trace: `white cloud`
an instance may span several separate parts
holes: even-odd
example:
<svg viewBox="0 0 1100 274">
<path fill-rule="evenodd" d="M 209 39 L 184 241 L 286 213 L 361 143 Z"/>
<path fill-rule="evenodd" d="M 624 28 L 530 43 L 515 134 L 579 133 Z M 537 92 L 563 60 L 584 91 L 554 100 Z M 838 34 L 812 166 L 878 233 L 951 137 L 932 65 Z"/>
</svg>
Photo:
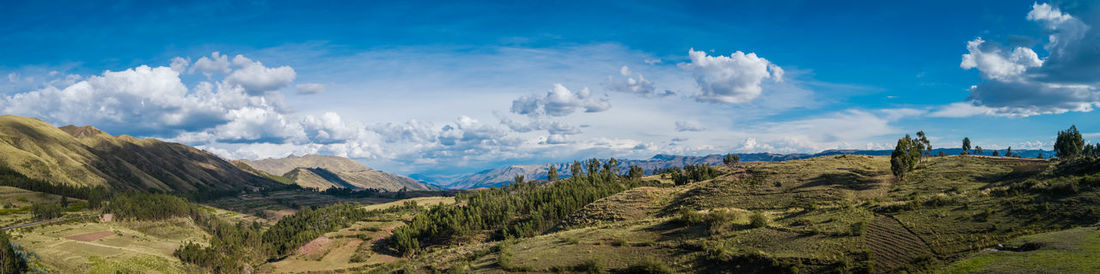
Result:
<svg viewBox="0 0 1100 274">
<path fill-rule="evenodd" d="M 170 68 L 180 74 L 182 74 L 186 72 L 188 67 L 190 66 L 190 60 L 186 58 L 180 57 L 174 57 L 171 61 Z"/>
<path fill-rule="evenodd" d="M 1018 47 L 1010 51 L 991 45 L 987 45 L 980 37 L 967 43 L 968 54 L 964 54 L 960 66 L 964 69 L 977 68 L 984 80 L 970 88 L 969 102 L 950 105 L 933 114 L 940 117 L 962 117 L 972 115 L 1027 116 L 1071 112 L 1089 112 L 1100 103 L 1100 47 L 1096 46 L 1097 33 L 1081 20 L 1047 4 L 1035 3 L 1027 16 L 1028 20 L 1040 23 L 1050 34 L 1044 47 L 1051 55 L 1041 59 L 1031 48 Z"/>
<path fill-rule="evenodd" d="M 189 71 L 191 73 L 197 72 L 202 73 L 208 77 L 212 77 L 214 73 L 225 74 L 231 72 L 230 64 L 226 55 L 223 55 L 218 52 L 213 52 L 210 57 L 201 57 L 192 65 Z"/>
<path fill-rule="evenodd" d="M 688 53 L 692 63 L 680 64 L 686 69 L 691 71 L 700 89 L 697 99 L 702 101 L 735 104 L 742 104 L 747 103 L 760 96 L 763 90 L 761 85 L 766 78 L 776 82 L 783 81 L 783 69 L 763 58 L 759 57 L 754 53 L 744 53 L 738 50 L 729 56 L 709 56 L 704 52 L 691 49 Z"/>
<path fill-rule="evenodd" d="M 1006 53 L 999 49 L 993 48 L 986 51 L 981 50 L 981 45 L 986 42 L 979 37 L 967 43 L 967 49 L 969 53 L 963 55 L 963 59 L 960 65 L 963 69 L 968 69 L 977 68 L 982 74 L 983 78 L 999 80 L 1015 80 L 1029 68 L 1041 66 L 1042 62 L 1034 51 L 1028 48 L 1020 47 L 1013 49 L 1011 53 Z"/>
<path fill-rule="evenodd" d="M 675 121 L 675 127 L 676 131 L 681 132 L 689 131 L 694 132 L 704 131 L 706 129 L 697 123 L 690 121 Z"/>
<path fill-rule="evenodd" d="M 658 93 L 652 82 L 644 77 L 641 73 L 632 72 L 627 66 L 622 66 L 620 69 L 620 75 L 623 77 L 608 76 L 606 84 L 610 90 L 634 94 L 650 97 L 655 96 L 666 96 L 673 94 L 669 92 Z"/>
<path fill-rule="evenodd" d="M 326 87 L 324 84 L 310 83 L 305 84 L 301 84 L 294 86 L 299 94 L 318 94 L 324 92 Z"/>
<path fill-rule="evenodd" d="M 265 92 L 279 89 L 288 85 L 295 79 L 296 75 L 295 71 L 289 66 L 284 66 L 272 68 L 266 67 L 259 61 L 254 61 L 241 55 L 238 55 L 233 58 L 233 65 L 238 68 L 232 71 L 224 80 L 228 83 L 241 85 L 250 94 L 261 94 Z"/>
<path fill-rule="evenodd" d="M 588 88 L 584 88 L 577 92 L 573 92 L 566 88 L 560 84 L 554 84 L 553 88 L 543 96 L 533 95 L 521 97 L 513 101 L 511 109 L 513 113 L 535 117 L 544 115 L 557 116 L 565 116 L 573 113 L 579 110 L 586 112 L 603 112 L 612 107 L 606 98 L 593 98 Z"/>
</svg>

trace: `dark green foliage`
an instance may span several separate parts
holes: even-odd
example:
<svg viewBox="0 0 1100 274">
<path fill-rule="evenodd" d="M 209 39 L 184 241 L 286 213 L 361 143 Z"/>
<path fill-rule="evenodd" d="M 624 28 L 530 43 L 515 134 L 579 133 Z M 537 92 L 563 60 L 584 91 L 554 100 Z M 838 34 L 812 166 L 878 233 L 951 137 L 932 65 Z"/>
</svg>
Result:
<svg viewBox="0 0 1100 274">
<path fill-rule="evenodd" d="M 969 138 L 968 137 L 964 137 L 962 145 L 963 155 L 968 154 L 971 148 L 971 142 Z"/>
<path fill-rule="evenodd" d="M 670 174 L 673 181 L 676 185 L 684 185 L 693 182 L 708 180 L 716 177 L 719 175 L 719 171 L 710 166 L 703 164 L 697 164 L 695 165 L 686 165 L 683 169 L 675 168 L 666 169 L 664 173 Z"/>
<path fill-rule="evenodd" d="M 900 179 L 903 179 L 906 174 L 916 168 L 922 156 L 921 146 L 921 142 L 915 141 L 908 134 L 903 138 L 899 139 L 894 151 L 891 154 L 891 170 L 894 175 Z"/>
<path fill-rule="evenodd" d="M 21 255 L 17 253 L 9 239 L 8 235 L 5 231 L 0 231 L 0 273 L 22 273 L 28 271 L 28 266 L 26 261 Z"/>
<path fill-rule="evenodd" d="M 723 163 L 728 166 L 732 166 L 735 165 L 740 161 L 740 157 L 735 154 L 729 153 L 725 155 L 723 159 Z"/>
<path fill-rule="evenodd" d="M 297 248 L 303 244 L 310 241 L 324 233 L 335 231 L 341 228 L 346 227 L 357 221 L 367 217 L 368 212 L 362 209 L 359 204 L 341 203 L 314 210 L 307 207 L 289 216 L 283 218 L 263 234 L 263 242 L 272 246 L 274 257 L 282 257 L 288 255 L 290 251 Z"/>
<path fill-rule="evenodd" d="M 219 273 L 232 272 L 241 272 L 242 266 L 256 264 L 275 259 L 280 259 L 288 255 L 293 250 L 323 234 L 344 228 L 355 222 L 386 211 L 365 211 L 357 204 L 342 203 L 318 209 L 304 208 L 293 214 L 285 217 L 265 231 L 258 223 L 247 224 L 243 223 L 232 224 L 218 219 L 205 210 L 194 210 L 192 216 L 200 226 L 212 234 L 210 246 L 206 247 L 193 243 L 187 243 L 175 251 L 174 255 L 185 262 L 196 264 L 211 272 Z M 411 206 L 407 202 L 405 206 L 392 208 L 387 210 L 404 210 L 409 206 L 417 207 L 414 202 Z"/>
<path fill-rule="evenodd" d="M 1074 158 L 1080 155 L 1084 149 L 1085 145 L 1081 134 L 1074 125 L 1064 131 L 1059 131 L 1054 146 L 1057 157 L 1064 159 Z"/>
<path fill-rule="evenodd" d="M 32 179 L 27 177 L 20 173 L 5 166 L 0 166 L 0 185 L 10 186 L 32 191 L 48 193 L 68 197 L 84 199 L 88 199 L 91 204 L 91 197 L 98 197 L 102 202 L 102 197 L 106 197 L 108 194 L 107 188 L 101 186 L 97 187 L 75 186 L 60 184 L 52 184 L 48 182 Z"/>
<path fill-rule="evenodd" d="M 574 161 L 570 166 L 570 168 L 571 174 L 573 178 L 579 178 L 582 174 L 582 167 L 580 162 L 578 161 Z"/>
<path fill-rule="evenodd" d="M 914 140 L 919 151 L 926 151 L 931 156 L 930 154 L 933 149 L 930 143 L 930 141 L 927 137 L 926 133 L 923 131 L 918 131 L 916 134 L 917 138 Z"/>
<path fill-rule="evenodd" d="M 558 180 L 558 174 L 557 169 L 555 165 L 550 165 L 548 172 L 548 180 L 550 181 L 554 181 Z"/>
<path fill-rule="evenodd" d="M 982 147 L 980 146 L 975 146 L 975 152 L 974 154 L 978 155 L 982 155 L 983 153 L 984 152 Z"/>
<path fill-rule="evenodd" d="M 63 213 L 62 207 L 56 203 L 36 203 L 31 206 L 33 215 L 35 219 L 41 220 L 52 219 L 62 217 Z"/>
<path fill-rule="evenodd" d="M 632 180 L 640 180 L 644 175 L 644 170 L 640 167 L 631 165 L 628 172 L 628 177 Z"/>
<path fill-rule="evenodd" d="M 126 220 L 161 220 L 176 217 L 188 217 L 194 215 L 196 211 L 202 209 L 186 200 L 177 196 L 166 194 L 144 193 L 127 193 L 113 196 L 107 208 L 107 212 L 113 213 L 116 218 Z"/>
<path fill-rule="evenodd" d="M 1005 157 L 1013 157 L 1012 149 L 1011 146 L 1009 146 L 1004 154 Z"/>
<path fill-rule="evenodd" d="M 859 222 L 852 223 L 850 226 L 850 235 L 857 236 L 861 235 L 867 230 L 868 226 L 868 222 L 866 221 L 857 221 Z"/>
<path fill-rule="evenodd" d="M 408 255 L 423 247 L 457 242 L 479 233 L 488 231 L 498 239 L 535 236 L 547 231 L 571 213 L 596 200 L 625 190 L 633 185 L 616 173 L 614 165 L 602 165 L 596 158 L 588 161 L 588 174 L 564 179 L 552 184 L 539 185 L 532 182 L 519 183 L 504 187 L 456 195 L 457 205 L 438 205 L 417 214 L 410 223 L 394 230 L 390 243 L 400 253 Z M 579 162 L 570 167 L 575 171 L 579 171 Z"/>
<path fill-rule="evenodd" d="M 996 150 L 994 150 L 992 154 L 992 156 L 999 156 L 999 152 Z"/>
</svg>

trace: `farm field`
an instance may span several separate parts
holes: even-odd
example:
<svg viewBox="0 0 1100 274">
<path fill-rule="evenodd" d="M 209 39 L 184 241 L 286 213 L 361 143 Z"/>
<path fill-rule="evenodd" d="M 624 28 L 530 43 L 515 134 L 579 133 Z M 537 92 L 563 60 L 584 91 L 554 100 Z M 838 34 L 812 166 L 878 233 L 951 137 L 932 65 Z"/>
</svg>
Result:
<svg viewBox="0 0 1100 274">
<path fill-rule="evenodd" d="M 76 222 L 21 229 L 10 232 L 13 241 L 38 254 L 42 262 L 48 269 L 62 273 L 82 273 L 89 272 L 100 273 L 121 271 L 182 273 L 194 271 L 193 267 L 183 264 L 171 254 L 182 242 L 204 242 L 208 236 L 188 219 L 177 218 L 171 220 L 152 222 L 140 221 L 112 222 L 99 223 L 93 222 Z"/>
</svg>

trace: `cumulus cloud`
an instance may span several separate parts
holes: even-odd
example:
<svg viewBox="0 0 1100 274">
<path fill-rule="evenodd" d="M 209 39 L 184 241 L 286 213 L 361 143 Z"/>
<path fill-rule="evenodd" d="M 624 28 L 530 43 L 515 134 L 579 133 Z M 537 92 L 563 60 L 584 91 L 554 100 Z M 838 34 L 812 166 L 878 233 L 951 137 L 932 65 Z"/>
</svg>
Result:
<svg viewBox="0 0 1100 274">
<path fill-rule="evenodd" d="M 294 86 L 299 94 L 318 94 L 324 92 L 326 88 L 325 84 L 310 83 L 306 84 L 301 84 Z"/>
<path fill-rule="evenodd" d="M 760 96 L 764 90 L 761 86 L 766 78 L 778 83 L 782 81 L 784 72 L 782 68 L 755 54 L 737 51 L 729 56 L 708 56 L 704 51 L 689 50 L 690 63 L 680 64 L 683 68 L 691 71 L 700 89 L 700 93 L 696 97 L 699 101 L 735 104 L 742 104 L 747 103 Z"/>
<path fill-rule="evenodd" d="M 620 73 L 621 77 L 609 76 L 606 82 L 607 87 L 611 90 L 615 91 L 635 94 L 649 97 L 658 96 L 667 96 L 673 94 L 667 91 L 658 93 L 652 82 L 644 77 L 641 73 L 632 72 L 627 66 L 622 66 L 620 69 Z"/>
<path fill-rule="evenodd" d="M 534 117 L 538 117 L 543 115 L 558 116 L 566 116 L 580 110 L 591 113 L 605 111 L 611 108 L 609 101 L 605 98 L 593 98 L 588 88 L 581 89 L 580 91 L 573 92 L 560 84 L 554 84 L 553 88 L 543 96 L 536 95 L 524 96 L 513 101 L 511 109 L 513 113 Z"/>
<path fill-rule="evenodd" d="M 231 72 L 230 64 L 227 56 L 223 55 L 218 52 L 214 52 L 208 57 L 201 57 L 191 66 L 189 72 L 192 73 L 198 72 L 204 74 L 207 78 L 212 77 L 214 73 L 225 74 Z"/>
<path fill-rule="evenodd" d="M 964 69 L 978 69 L 983 81 L 971 87 L 967 103 L 953 104 L 933 114 L 948 117 L 975 115 L 1024 116 L 1063 113 L 1073 111 L 1083 112 L 1092 111 L 1100 102 L 1100 43 L 1096 31 L 1079 19 L 1048 4 L 1035 3 L 1026 18 L 1039 24 L 1050 34 L 1044 47 L 1050 55 L 1041 59 L 1031 48 L 1017 47 L 1011 50 L 988 44 L 981 37 L 967 43 L 967 51 L 960 65 Z"/>
<path fill-rule="evenodd" d="M 675 127 L 676 131 L 681 132 L 688 132 L 686 131 L 695 132 L 704 131 L 705 128 L 698 124 L 694 122 L 688 121 L 675 121 Z"/>
<path fill-rule="evenodd" d="M 295 79 L 296 75 L 295 71 L 289 66 L 284 66 L 272 68 L 264 66 L 261 62 L 252 60 L 241 55 L 238 55 L 233 58 L 233 65 L 237 67 L 224 80 L 228 83 L 241 85 L 249 94 L 261 94 L 268 91 L 279 89 L 288 85 Z"/>
</svg>

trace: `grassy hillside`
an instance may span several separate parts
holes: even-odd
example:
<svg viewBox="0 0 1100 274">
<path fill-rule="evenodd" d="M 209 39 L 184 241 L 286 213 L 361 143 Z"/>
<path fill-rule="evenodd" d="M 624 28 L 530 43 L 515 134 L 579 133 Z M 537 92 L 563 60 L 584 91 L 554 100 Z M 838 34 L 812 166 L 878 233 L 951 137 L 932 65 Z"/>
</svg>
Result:
<svg viewBox="0 0 1100 274">
<path fill-rule="evenodd" d="M 272 174 L 280 174 L 290 181 L 303 187 L 313 188 L 324 190 L 333 187 L 360 189 L 381 189 L 389 191 L 410 190 L 432 190 L 433 188 L 414 179 L 369 168 L 351 159 L 335 156 L 310 155 L 300 156 L 291 155 L 285 158 L 252 161 L 242 160 L 241 162 L 258 170 Z"/>
<path fill-rule="evenodd" d="M 0 117 L 0 166 L 4 166 L 33 179 L 59 185 L 76 186 L 103 186 L 115 191 L 153 190 L 168 192 L 207 194 L 277 186 L 275 181 L 246 172 L 210 153 L 180 144 L 163 142 L 152 139 L 138 139 L 128 136 L 112 136 L 89 126 L 80 127 L 70 126 L 57 128 L 39 120 L 23 117 L 6 115 Z"/>
<path fill-rule="evenodd" d="M 683 185 L 635 188 L 595 201 L 572 213 L 553 230 L 530 237 L 501 240 L 473 237 L 462 238 L 440 247 L 426 249 L 405 261 L 383 266 L 394 269 L 444 270 L 458 268 L 476 272 L 504 270 L 513 271 L 628 271 L 632 269 L 659 269 L 671 271 L 734 272 L 855 272 L 937 271 L 958 260 L 946 270 L 1008 269 L 995 267 L 999 261 L 1062 263 L 1051 259 L 1013 257 L 1016 252 L 969 258 L 970 254 L 1001 244 L 1019 247 L 1017 237 L 1095 224 L 1100 220 L 1100 166 L 1097 160 L 1057 163 L 1044 160 L 972 156 L 928 157 L 906 180 L 898 181 L 890 174 L 888 157 L 839 155 L 772 163 L 756 162 L 723 169 L 723 174 L 715 179 Z M 1089 263 L 1072 259 L 1100 256 L 1100 252 L 1083 247 L 1079 249 L 1061 248 L 1042 252 L 1084 252 L 1064 260 L 1068 265 L 1058 269 L 1081 269 Z"/>
</svg>

